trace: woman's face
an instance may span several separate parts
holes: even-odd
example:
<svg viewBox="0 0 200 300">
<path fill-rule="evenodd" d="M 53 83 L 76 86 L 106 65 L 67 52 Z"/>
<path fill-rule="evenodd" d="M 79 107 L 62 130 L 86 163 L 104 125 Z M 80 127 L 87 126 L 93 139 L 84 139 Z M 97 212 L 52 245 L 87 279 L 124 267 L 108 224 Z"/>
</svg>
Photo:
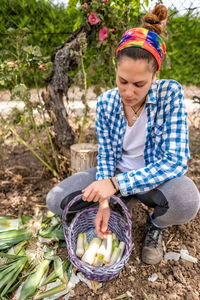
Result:
<svg viewBox="0 0 200 300">
<path fill-rule="evenodd" d="M 121 97 L 124 105 L 131 106 L 137 106 L 141 105 L 144 101 L 152 83 L 156 80 L 156 73 L 153 73 L 150 69 L 150 67 L 147 61 L 142 59 L 134 60 L 128 57 L 123 57 L 120 61 L 117 68 L 116 81 L 119 91 Z"/>
</svg>

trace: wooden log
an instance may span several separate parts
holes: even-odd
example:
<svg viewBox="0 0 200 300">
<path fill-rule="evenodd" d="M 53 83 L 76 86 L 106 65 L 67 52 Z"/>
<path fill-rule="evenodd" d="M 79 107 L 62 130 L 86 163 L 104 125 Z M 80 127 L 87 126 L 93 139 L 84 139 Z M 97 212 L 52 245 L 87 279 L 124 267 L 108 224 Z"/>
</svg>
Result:
<svg viewBox="0 0 200 300">
<path fill-rule="evenodd" d="M 74 174 L 78 172 L 83 171 L 96 166 L 96 157 L 98 153 L 98 146 L 97 144 L 85 143 L 81 143 L 79 144 L 75 144 L 70 146 L 71 158 L 71 166 L 72 174 Z"/>
</svg>

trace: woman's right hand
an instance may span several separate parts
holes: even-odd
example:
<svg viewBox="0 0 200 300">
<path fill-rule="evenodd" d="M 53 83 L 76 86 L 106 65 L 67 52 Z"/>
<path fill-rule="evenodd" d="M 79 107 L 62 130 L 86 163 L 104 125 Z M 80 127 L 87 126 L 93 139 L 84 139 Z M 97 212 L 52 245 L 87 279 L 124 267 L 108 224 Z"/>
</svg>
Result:
<svg viewBox="0 0 200 300">
<path fill-rule="evenodd" d="M 110 216 L 110 211 L 109 202 L 108 200 L 104 200 L 104 201 L 99 203 L 99 208 L 94 222 L 95 224 L 96 233 L 102 238 L 106 238 L 106 235 L 112 232 L 108 229 L 108 223 Z"/>
</svg>

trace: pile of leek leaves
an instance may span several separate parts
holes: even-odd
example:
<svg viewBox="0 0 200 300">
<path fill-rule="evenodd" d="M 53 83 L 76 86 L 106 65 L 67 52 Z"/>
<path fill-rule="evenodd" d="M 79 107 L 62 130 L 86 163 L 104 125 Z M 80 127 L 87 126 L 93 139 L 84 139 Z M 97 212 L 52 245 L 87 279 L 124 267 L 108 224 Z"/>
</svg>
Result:
<svg viewBox="0 0 200 300">
<path fill-rule="evenodd" d="M 58 294 L 66 290 L 72 271 L 72 266 L 66 256 L 63 260 L 57 254 L 59 247 L 65 247 L 61 218 L 50 213 L 48 216 L 34 217 L 33 218 L 24 216 L 14 219 L 7 217 L 0 217 L 0 299 L 4 300 L 13 299 L 25 300 L 30 299 L 39 300 L 54 295 Z"/>
</svg>

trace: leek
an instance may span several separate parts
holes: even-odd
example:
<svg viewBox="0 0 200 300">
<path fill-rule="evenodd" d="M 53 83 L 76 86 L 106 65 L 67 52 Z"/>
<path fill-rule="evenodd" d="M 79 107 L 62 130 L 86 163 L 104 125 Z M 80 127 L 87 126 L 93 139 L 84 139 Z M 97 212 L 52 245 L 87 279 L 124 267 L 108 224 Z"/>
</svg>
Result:
<svg viewBox="0 0 200 300">
<path fill-rule="evenodd" d="M 5 277 L 1 280 L 0 285 L 1 296 L 2 296 L 6 295 L 9 291 L 10 288 L 24 268 L 25 264 L 27 263 L 28 259 L 27 257 L 21 256 L 21 258 L 14 262 L 13 261 L 14 268 L 11 272 L 9 271 Z"/>
<path fill-rule="evenodd" d="M 111 265 L 117 262 L 118 259 L 120 255 L 121 249 L 119 247 L 115 247 L 110 260 L 109 265 Z"/>
<path fill-rule="evenodd" d="M 112 234 L 108 234 L 107 237 L 107 244 L 105 253 L 104 258 L 104 262 L 105 264 L 109 264 L 111 258 L 112 250 Z"/>
<path fill-rule="evenodd" d="M 12 230 L 17 229 L 19 229 L 19 219 L 12 219 L 8 217 L 0 217 L 0 232 Z"/>
<path fill-rule="evenodd" d="M 41 237 L 46 238 L 51 238 L 58 241 L 59 240 L 64 240 L 64 235 L 62 227 L 62 225 L 63 224 L 59 223 L 58 224 L 50 226 L 46 228 L 41 228 L 38 233 Z"/>
<path fill-rule="evenodd" d="M 80 233 L 78 234 L 77 243 L 76 254 L 78 257 L 82 257 L 85 251 L 84 250 L 84 233 Z"/>
<path fill-rule="evenodd" d="M 32 234 L 29 230 L 23 229 L 19 229 L 21 230 L 12 230 L 1 232 L 0 233 L 0 250 L 9 248 L 16 244 L 17 244 L 22 241 L 27 240 L 32 236 Z"/>
<path fill-rule="evenodd" d="M 89 243 L 87 241 L 84 245 L 84 251 L 86 251 L 88 249 L 89 245 Z"/>
<path fill-rule="evenodd" d="M 34 295 L 37 289 L 38 288 L 43 276 L 47 270 L 50 262 L 50 260 L 43 260 L 39 265 L 33 274 L 28 277 L 25 282 L 23 286 L 21 291 L 19 300 L 26 300 L 30 297 Z"/>
<path fill-rule="evenodd" d="M 125 242 L 121 241 L 119 245 L 120 250 L 120 254 L 117 260 L 118 263 L 121 259 L 125 248 Z"/>
<path fill-rule="evenodd" d="M 98 256 L 99 254 L 104 256 L 106 251 L 106 246 L 107 242 L 106 239 L 103 239 L 102 243 L 100 247 L 97 252 Z"/>
<path fill-rule="evenodd" d="M 115 233 L 112 233 L 112 239 L 114 240 L 119 244 L 118 238 L 117 237 Z"/>
<path fill-rule="evenodd" d="M 99 248 L 101 244 L 101 239 L 96 237 L 94 238 L 93 238 L 89 245 L 88 249 L 87 249 L 82 258 L 82 260 L 86 263 L 90 264 L 91 266 L 94 263 L 95 257 Z"/>
<path fill-rule="evenodd" d="M 119 246 L 119 245 L 118 241 L 114 239 L 112 242 L 112 252 L 113 252 L 115 248 Z"/>
<path fill-rule="evenodd" d="M 96 266 L 102 266 L 103 264 L 103 260 L 104 256 L 105 255 L 99 254 L 95 257 L 94 264 Z"/>
<path fill-rule="evenodd" d="M 84 248 L 84 252 L 88 249 L 89 245 L 88 241 L 87 240 L 87 236 L 86 232 L 84 233 L 83 234 L 83 238 Z"/>
</svg>

